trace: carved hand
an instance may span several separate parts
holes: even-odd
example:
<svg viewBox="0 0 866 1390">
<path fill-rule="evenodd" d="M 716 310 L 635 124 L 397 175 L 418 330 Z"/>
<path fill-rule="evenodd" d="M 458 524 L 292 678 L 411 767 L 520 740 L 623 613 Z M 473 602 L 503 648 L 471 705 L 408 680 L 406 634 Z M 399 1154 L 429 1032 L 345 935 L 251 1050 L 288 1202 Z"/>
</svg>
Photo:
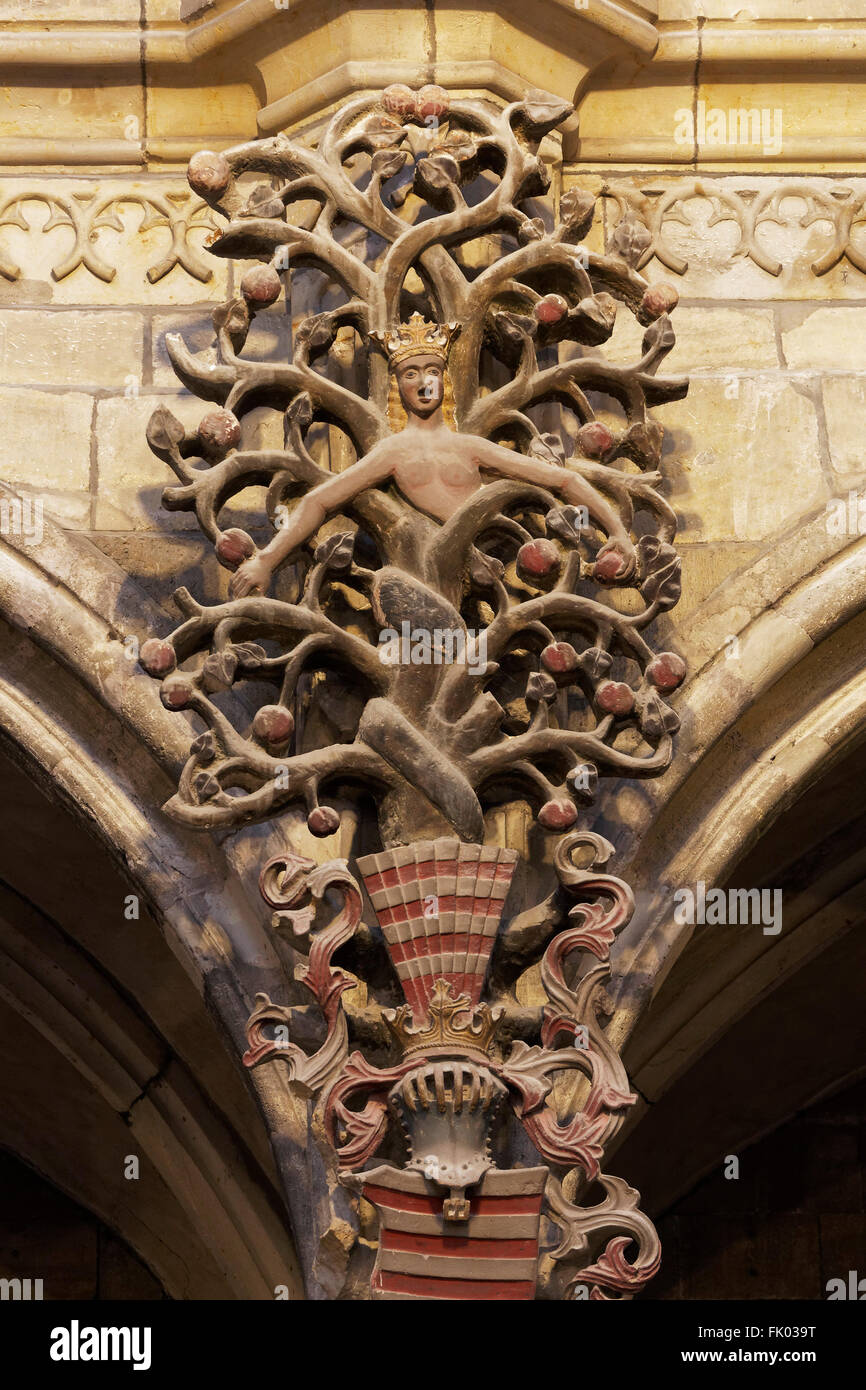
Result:
<svg viewBox="0 0 866 1390">
<path fill-rule="evenodd" d="M 230 581 L 229 591 L 232 598 L 241 598 L 256 593 L 264 593 L 270 583 L 272 568 L 259 551 L 241 564 Z"/>
</svg>

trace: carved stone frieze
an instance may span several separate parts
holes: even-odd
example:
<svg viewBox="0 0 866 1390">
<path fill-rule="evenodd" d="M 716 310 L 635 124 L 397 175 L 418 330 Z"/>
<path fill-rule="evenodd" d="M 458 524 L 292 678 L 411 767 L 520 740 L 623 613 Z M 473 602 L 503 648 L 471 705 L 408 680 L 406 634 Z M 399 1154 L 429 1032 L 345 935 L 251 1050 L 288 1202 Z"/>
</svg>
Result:
<svg viewBox="0 0 866 1390">
<path fill-rule="evenodd" d="M 2 228 L 16 228 L 28 234 L 45 234 L 57 228 L 69 229 L 71 237 L 51 267 L 51 277 L 59 283 L 82 266 L 98 280 L 110 284 L 119 269 L 101 243 L 100 234 L 106 228 L 131 240 L 157 228 L 166 229 L 165 247 L 147 263 L 144 274 L 151 285 L 158 283 L 176 267 L 203 284 L 213 280 L 213 267 L 190 239 L 190 232 L 197 228 L 212 233 L 217 226 L 207 205 L 183 188 L 112 187 L 110 183 L 91 188 L 77 186 L 70 193 L 59 183 L 54 187 L 17 183 L 12 189 L 0 190 L 0 277 L 13 282 L 33 274 L 28 264 L 17 261 Z M 34 206 L 39 204 L 49 214 L 41 219 Z"/>
<path fill-rule="evenodd" d="M 599 195 L 606 205 L 607 249 L 640 269 L 654 259 L 674 274 L 686 276 L 693 258 L 724 267 L 746 259 L 771 277 L 801 273 L 821 279 L 842 262 L 866 275 L 866 181 L 862 177 L 841 179 L 714 178 L 686 178 L 604 182 Z M 700 218 L 696 204 L 703 204 L 707 212 Z"/>
</svg>

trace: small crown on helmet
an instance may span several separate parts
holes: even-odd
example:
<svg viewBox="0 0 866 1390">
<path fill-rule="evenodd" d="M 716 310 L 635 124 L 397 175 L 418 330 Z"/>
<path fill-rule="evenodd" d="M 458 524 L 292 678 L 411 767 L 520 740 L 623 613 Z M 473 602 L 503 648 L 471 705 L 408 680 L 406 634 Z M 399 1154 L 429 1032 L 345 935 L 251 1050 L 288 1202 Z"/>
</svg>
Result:
<svg viewBox="0 0 866 1390">
<path fill-rule="evenodd" d="M 469 995 L 459 993 L 441 976 L 435 982 L 428 1006 L 428 1017 L 419 1024 L 415 1022 L 412 1010 L 407 1004 L 385 1012 L 385 1018 L 392 1033 L 400 1044 L 405 1057 L 420 1051 L 429 1056 L 447 1054 L 486 1056 L 490 1051 L 499 1020 L 503 1011 L 502 1006 L 491 1007 L 484 1003 L 473 1005 Z"/>
<path fill-rule="evenodd" d="M 408 321 L 384 333 L 374 332 L 369 335 L 384 348 L 388 355 L 390 368 L 394 368 L 399 362 L 409 357 L 424 354 L 436 355 L 446 362 L 452 341 L 459 331 L 459 323 L 440 324 L 426 320 L 419 312 L 415 312 Z"/>
</svg>

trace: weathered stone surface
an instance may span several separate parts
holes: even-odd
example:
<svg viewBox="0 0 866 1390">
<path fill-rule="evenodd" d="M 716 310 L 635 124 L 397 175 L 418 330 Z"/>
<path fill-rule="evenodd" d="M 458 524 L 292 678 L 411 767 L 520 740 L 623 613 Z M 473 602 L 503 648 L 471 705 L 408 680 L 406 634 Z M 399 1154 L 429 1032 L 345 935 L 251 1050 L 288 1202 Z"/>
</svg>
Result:
<svg viewBox="0 0 866 1390">
<path fill-rule="evenodd" d="M 733 574 L 751 565 L 762 552 L 763 547 L 756 543 L 722 541 L 712 544 L 691 544 L 686 541 L 677 543 L 682 559 L 682 592 L 677 608 L 677 629 L 682 625 L 685 614 L 694 612 L 720 584 Z"/>
<path fill-rule="evenodd" d="M 137 23 L 141 13 L 139 0 L 0 0 L 0 20 L 9 21 L 49 22 L 56 21 L 131 21 Z"/>
<path fill-rule="evenodd" d="M 98 401 L 96 418 L 97 478 L 95 525 L 97 530 L 132 531 L 155 529 L 164 531 L 197 529 L 194 512 L 167 511 L 161 504 L 162 489 L 173 484 L 173 474 L 150 451 L 145 436 L 147 423 L 155 408 L 165 405 L 189 429 L 195 429 L 208 412 L 207 404 L 185 393 L 172 396 L 141 396 L 137 398 L 119 398 Z M 225 507 L 223 514 L 227 524 L 240 526 L 250 523 L 248 508 L 236 503 Z M 249 431 L 252 445 L 258 443 L 257 422 L 252 421 Z"/>
<path fill-rule="evenodd" d="M 85 84 L 78 82 L 65 87 L 49 82 L 39 85 L 34 71 L 28 76 L 33 85 L 5 86 L 0 90 L 0 139 L 30 138 L 44 140 L 53 134 L 67 140 L 74 138 L 138 143 L 144 122 L 144 95 L 140 86 L 125 85 L 108 71 L 102 82 Z"/>
<path fill-rule="evenodd" d="M 866 474 L 866 448 L 863 443 L 866 438 L 866 381 L 861 377 L 840 377 L 823 380 L 822 389 L 831 463 L 842 487 L 854 483 Z"/>
<path fill-rule="evenodd" d="M 30 311 L 23 310 L 0 310 L 0 377 L 11 385 L 46 385 L 69 388 L 84 387 L 134 390 L 140 381 L 144 326 L 140 317 L 130 312 L 111 313 Z"/>
<path fill-rule="evenodd" d="M 88 526 L 90 515 L 90 434 L 93 404 L 91 398 L 79 393 L 68 392 L 64 394 L 22 389 L 0 389 L 0 416 L 3 422 L 3 480 L 26 496 L 42 500 L 45 512 L 66 526 L 78 528 Z"/>
<path fill-rule="evenodd" d="M 189 429 L 197 426 L 204 413 L 202 403 L 190 397 L 147 397 L 99 401 L 97 407 L 97 483 L 95 523 L 97 529 L 118 530 L 142 530 L 158 526 L 164 530 L 187 530 L 196 527 L 195 516 L 185 512 L 163 512 L 160 501 L 163 488 L 172 483 L 172 474 L 150 452 L 145 437 L 146 423 L 157 406 L 167 406 Z"/>
<path fill-rule="evenodd" d="M 665 363 L 665 372 L 670 374 L 728 370 L 733 375 L 752 369 L 771 368 L 779 366 L 772 309 L 679 306 L 673 320 L 677 343 Z M 617 361 L 634 362 L 640 359 L 643 331 L 632 315 L 621 313 L 617 317 L 614 333 L 604 348 L 605 354 Z"/>
<path fill-rule="evenodd" d="M 866 308 L 854 307 L 825 307 L 807 313 L 797 325 L 787 328 L 783 322 L 781 337 L 783 349 L 788 366 L 794 370 L 866 372 Z"/>
<path fill-rule="evenodd" d="M 782 377 L 762 376 L 725 381 L 696 379 L 686 399 L 659 407 L 659 417 L 666 427 L 667 473 L 672 482 L 670 498 L 683 519 L 683 527 L 693 540 L 764 540 L 783 531 L 794 520 L 822 503 L 828 492 L 821 465 L 817 416 L 814 404 Z M 784 487 L 780 487 L 774 460 L 785 456 Z"/>
</svg>

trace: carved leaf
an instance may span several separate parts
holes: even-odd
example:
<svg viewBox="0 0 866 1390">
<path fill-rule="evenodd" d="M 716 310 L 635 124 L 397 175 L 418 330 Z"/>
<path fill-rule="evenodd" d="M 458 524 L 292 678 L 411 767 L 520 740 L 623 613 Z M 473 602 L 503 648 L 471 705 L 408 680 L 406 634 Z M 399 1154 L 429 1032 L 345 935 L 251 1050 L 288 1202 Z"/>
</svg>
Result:
<svg viewBox="0 0 866 1390">
<path fill-rule="evenodd" d="M 644 422 L 638 421 L 631 425 L 620 441 L 620 450 L 636 461 L 644 469 L 654 467 L 659 461 L 664 433 L 663 427 L 656 420 L 648 419 Z"/>
<path fill-rule="evenodd" d="M 581 237 L 586 233 L 593 221 L 596 205 L 594 196 L 587 191 L 574 188 L 564 193 L 560 200 L 560 219 L 569 236 Z"/>
<path fill-rule="evenodd" d="M 307 392 L 302 392 L 292 401 L 286 412 L 287 418 L 302 431 L 306 430 L 312 422 L 313 414 L 313 409 L 311 397 Z"/>
<path fill-rule="evenodd" d="M 545 523 L 548 534 L 572 544 L 580 538 L 583 527 L 580 509 L 570 505 L 562 508 L 555 508 L 548 512 L 545 518 Z"/>
<path fill-rule="evenodd" d="M 400 144 L 406 137 L 406 131 L 400 123 L 381 115 L 376 115 L 367 120 L 363 125 L 362 132 L 369 147 L 377 151 L 391 149 Z"/>
<path fill-rule="evenodd" d="M 513 126 L 533 142 L 539 141 L 571 113 L 573 109 L 572 103 L 562 101 L 540 90 L 534 90 L 527 93 L 526 99 L 514 107 L 511 118 Z"/>
<path fill-rule="evenodd" d="M 329 569 L 341 571 L 347 569 L 352 563 L 356 536 L 354 532 L 345 532 L 330 536 L 316 548 L 314 555 L 316 563 L 325 565 Z"/>
<path fill-rule="evenodd" d="M 204 771 L 197 774 L 193 779 L 193 787 L 200 801 L 210 800 L 222 790 L 216 777 L 209 773 Z"/>
<path fill-rule="evenodd" d="M 543 239 L 545 232 L 544 222 L 540 217 L 536 217 L 524 222 L 519 229 L 517 239 L 520 244 L 525 245 Z"/>
<path fill-rule="evenodd" d="M 421 160 L 416 167 L 416 187 L 427 196 L 444 191 L 459 181 L 460 173 L 457 161 L 449 154 L 442 152 Z"/>
<path fill-rule="evenodd" d="M 632 216 L 628 216 L 619 223 L 614 232 L 611 242 L 611 249 L 629 265 L 636 266 L 652 243 L 651 233 L 645 225 Z"/>
<path fill-rule="evenodd" d="M 225 328 L 233 339 L 238 339 L 242 341 L 250 326 L 250 317 L 247 305 L 243 298 L 233 298 L 226 303 L 217 307 L 212 316 L 215 329 L 219 330 Z"/>
<path fill-rule="evenodd" d="M 207 657 L 202 668 L 202 684 L 205 690 L 210 693 L 229 688 L 233 682 L 238 664 L 238 658 L 233 648 L 229 647 L 222 651 L 215 652 Z"/>
<path fill-rule="evenodd" d="M 557 683 L 547 672 L 534 672 L 528 678 L 525 697 L 527 704 L 536 704 L 540 702 L 549 703 L 557 696 Z"/>
<path fill-rule="evenodd" d="M 638 699 L 638 722 L 642 732 L 649 742 L 657 742 L 664 733 L 674 733 L 679 727 L 680 722 L 678 714 L 662 701 L 656 691 L 650 691 Z"/>
<path fill-rule="evenodd" d="M 646 575 L 640 589 L 646 603 L 656 602 L 662 611 L 672 608 L 679 599 L 681 591 L 681 562 L 673 547 L 653 537 L 643 537 L 638 545 L 642 573 Z"/>
<path fill-rule="evenodd" d="M 579 659 L 579 665 L 593 683 L 605 676 L 612 664 L 612 659 L 609 653 L 598 647 L 591 647 L 582 653 Z"/>
<path fill-rule="evenodd" d="M 255 187 L 250 194 L 245 205 L 237 215 L 242 216 L 270 218 L 281 218 L 285 212 L 285 208 L 281 198 L 276 197 L 272 188 L 266 183 Z"/>
<path fill-rule="evenodd" d="M 496 579 L 502 579 L 505 567 L 501 561 L 480 551 L 474 551 L 470 561 L 470 577 L 473 583 L 482 588 L 489 588 Z"/>
<path fill-rule="evenodd" d="M 675 335 L 667 314 L 663 315 L 647 329 L 642 341 L 642 351 L 646 354 L 654 348 L 666 352 L 672 349 L 676 341 Z"/>
<path fill-rule="evenodd" d="M 384 180 L 392 177 L 402 170 L 408 160 L 408 152 L 401 150 L 379 150 L 373 155 L 371 163 L 373 172 L 378 175 Z"/>
<path fill-rule="evenodd" d="M 190 752 L 199 763 L 210 763 L 218 756 L 213 731 L 208 729 L 197 737 L 190 746 Z"/>
<path fill-rule="evenodd" d="M 258 669 L 267 659 L 267 653 L 264 648 L 252 642 L 233 644 L 232 650 L 236 656 L 238 663 L 249 669 Z"/>
<path fill-rule="evenodd" d="M 540 458 L 546 462 L 554 462 L 561 465 L 565 464 L 565 449 L 559 434 L 549 432 L 534 437 L 528 449 L 529 455 Z"/>
<path fill-rule="evenodd" d="M 185 429 L 179 420 L 166 407 L 159 407 L 153 412 L 148 423 L 146 434 L 147 440 L 151 448 L 156 452 L 162 452 L 169 453 L 173 452 L 185 437 Z"/>
</svg>

